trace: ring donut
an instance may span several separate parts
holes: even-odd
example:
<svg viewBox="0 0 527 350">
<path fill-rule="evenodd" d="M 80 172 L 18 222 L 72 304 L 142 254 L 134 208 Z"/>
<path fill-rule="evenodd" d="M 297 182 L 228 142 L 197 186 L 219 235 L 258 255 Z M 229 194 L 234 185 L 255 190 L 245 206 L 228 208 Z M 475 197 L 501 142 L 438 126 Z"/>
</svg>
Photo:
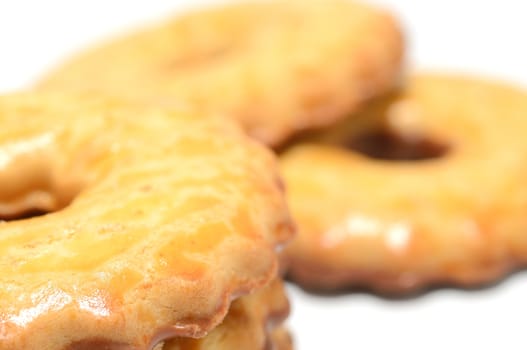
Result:
<svg viewBox="0 0 527 350">
<path fill-rule="evenodd" d="M 200 111 L 225 114 L 240 122 L 249 134 L 269 145 L 275 146 L 297 131 L 327 125 L 355 110 L 364 100 L 390 89 L 400 74 L 403 51 L 402 35 L 394 19 L 383 11 L 355 2 L 343 0 L 295 0 L 291 1 L 263 1 L 230 5 L 188 14 L 93 49 L 72 59 L 60 67 L 39 84 L 39 88 L 104 92 L 108 94 L 166 104 L 177 102 L 189 104 Z"/>
<path fill-rule="evenodd" d="M 300 143 L 289 149 L 282 157 L 282 169 L 288 186 L 290 204 L 300 230 L 298 237 L 286 251 L 290 277 L 305 287 L 321 289 L 338 289 L 356 286 L 370 288 L 380 292 L 407 292 L 434 285 L 449 284 L 468 287 L 494 281 L 514 268 L 527 264 L 527 189 L 524 185 L 527 174 L 527 142 L 524 135 L 527 111 L 527 94 L 514 88 L 469 78 L 429 74 L 412 78 L 404 91 L 370 106 L 358 118 L 349 121 L 351 134 L 354 120 L 374 118 L 385 120 L 376 130 L 369 128 L 369 135 L 355 136 L 350 141 L 339 131 L 320 136 L 324 143 Z"/>
<path fill-rule="evenodd" d="M 271 154 L 242 134 L 238 128 L 222 119 L 196 118 L 193 114 L 131 106 L 94 97 L 68 97 L 60 95 L 16 94 L 0 98 L 0 217 L 12 219 L 0 223 L 0 349 L 84 350 L 93 348 L 146 350 L 167 337 L 202 337 L 217 326 L 227 312 L 231 300 L 260 290 L 275 278 L 277 265 L 275 249 L 290 237 L 291 225 Z M 48 214 L 22 219 L 24 214 L 36 210 Z"/>
</svg>

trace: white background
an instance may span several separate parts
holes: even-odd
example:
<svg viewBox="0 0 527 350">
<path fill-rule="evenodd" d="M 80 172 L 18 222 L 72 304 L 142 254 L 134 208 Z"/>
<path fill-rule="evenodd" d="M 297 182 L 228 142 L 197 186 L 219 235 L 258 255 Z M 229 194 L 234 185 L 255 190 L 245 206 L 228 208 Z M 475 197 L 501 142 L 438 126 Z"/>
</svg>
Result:
<svg viewBox="0 0 527 350">
<path fill-rule="evenodd" d="M 290 287 L 293 309 L 289 324 L 294 333 L 296 348 L 301 350 L 340 349 L 527 349 L 527 274 L 518 273 L 493 287 L 478 291 L 438 290 L 417 298 L 393 301 L 362 293 L 333 296 L 316 296 L 307 294 L 294 287 Z M 374 2 L 387 6 L 399 15 L 406 29 L 409 47 L 409 66 L 413 69 L 427 69 L 457 71 L 489 76 L 527 86 L 527 2 L 523 0 L 480 1 L 456 0 L 378 0 Z M 0 92 L 23 88 L 69 54 L 86 45 L 107 36 L 172 13 L 184 8 L 218 1 L 205 0 L 119 1 L 0 0 Z"/>
</svg>

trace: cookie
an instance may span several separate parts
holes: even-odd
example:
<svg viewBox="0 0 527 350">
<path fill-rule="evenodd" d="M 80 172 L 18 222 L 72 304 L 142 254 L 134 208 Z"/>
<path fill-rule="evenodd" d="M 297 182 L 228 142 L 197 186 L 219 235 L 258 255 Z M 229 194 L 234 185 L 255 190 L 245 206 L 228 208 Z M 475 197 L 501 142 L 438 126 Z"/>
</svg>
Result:
<svg viewBox="0 0 527 350">
<path fill-rule="evenodd" d="M 287 185 L 289 201 L 301 232 L 286 252 L 290 278 L 307 288 L 332 289 L 364 287 L 383 293 L 405 293 L 436 285 L 477 286 L 494 281 L 527 262 L 527 219 L 524 214 L 527 207 L 527 191 L 523 184 L 527 174 L 527 143 L 523 134 L 527 107 L 527 94 L 523 91 L 497 83 L 456 76 L 422 75 L 411 79 L 403 90 L 372 104 L 350 121 L 366 119 L 378 120 L 365 128 L 348 127 L 351 137 L 347 140 L 345 133 L 335 130 L 304 143 L 295 144 L 283 154 L 281 164 Z"/>
<path fill-rule="evenodd" d="M 275 279 L 278 262 L 275 250 L 291 237 L 292 227 L 273 155 L 248 137 L 235 125 L 221 118 L 199 118 L 188 112 L 130 105 L 98 97 L 25 94 L 0 97 L 0 184 L 0 193 L 0 256 L 0 350 L 39 349 L 45 350 L 120 349 L 149 350 L 166 338 L 204 337 L 217 326 L 228 312 L 231 300 L 260 291 Z M 47 215 L 26 217 L 36 211 Z"/>
<path fill-rule="evenodd" d="M 384 11 L 359 3 L 343 0 L 294 0 L 241 3 L 187 14 L 89 50 L 69 60 L 39 83 L 39 89 L 48 89 L 92 91 L 160 104 L 188 105 L 200 112 L 222 114 L 239 122 L 251 136 L 271 146 L 276 146 L 297 132 L 329 125 L 355 111 L 362 102 L 391 88 L 398 79 L 402 67 L 403 45 L 402 34 L 396 21 Z"/>
</svg>

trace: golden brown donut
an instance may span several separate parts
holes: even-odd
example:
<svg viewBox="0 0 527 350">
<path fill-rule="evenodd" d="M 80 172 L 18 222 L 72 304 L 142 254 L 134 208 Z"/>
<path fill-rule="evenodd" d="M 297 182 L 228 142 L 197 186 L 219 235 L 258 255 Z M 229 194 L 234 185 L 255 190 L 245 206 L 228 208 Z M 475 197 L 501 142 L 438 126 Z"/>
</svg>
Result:
<svg viewBox="0 0 527 350">
<path fill-rule="evenodd" d="M 95 97 L 69 97 L 58 95 L 14 94 L 0 99 L 0 217 L 14 220 L 0 222 L 0 350 L 78 350 L 93 349 L 146 350 L 168 337 L 203 337 L 222 321 L 232 300 L 263 288 L 275 278 L 277 262 L 274 250 L 291 236 L 291 226 L 273 156 L 248 138 L 236 127 L 224 119 L 198 118 L 190 113 L 129 106 Z M 35 209 L 49 214 L 17 220 L 20 215 Z"/>
<path fill-rule="evenodd" d="M 344 0 L 277 0 L 240 3 L 188 14 L 92 49 L 73 58 L 50 74 L 39 84 L 39 88 L 93 91 L 166 104 L 186 103 L 201 111 L 224 114 L 240 122 L 252 136 L 270 145 L 277 145 L 297 131 L 330 124 L 353 111 L 365 100 L 382 93 L 393 86 L 401 69 L 403 45 L 400 30 L 392 17 L 383 11 L 356 2 Z"/>
<path fill-rule="evenodd" d="M 269 286 L 250 295 L 242 297 L 233 302 L 224 321 L 203 339 L 176 338 L 165 343 L 163 350 L 227 350 L 240 349 L 263 350 L 291 350 L 290 340 L 282 324 L 289 311 L 289 304 L 282 283 L 278 279 Z"/>
<path fill-rule="evenodd" d="M 294 243 L 286 249 L 290 277 L 303 286 L 320 289 L 337 289 L 356 286 L 370 288 L 380 292 L 407 292 L 433 285 L 475 286 L 494 281 L 513 269 L 527 263 L 527 188 L 524 184 L 527 174 L 527 142 L 524 135 L 527 111 L 527 94 L 523 91 L 496 83 L 455 76 L 423 75 L 411 79 L 405 89 L 398 94 L 370 106 L 357 119 L 384 117 L 385 127 L 348 141 L 338 130 L 320 137 L 324 143 L 296 144 L 282 156 L 281 165 L 286 180 L 293 216 L 297 219 L 300 233 Z M 367 155 L 372 145 L 377 147 L 376 154 Z M 406 147 L 395 147 L 395 141 L 406 143 Z"/>
</svg>

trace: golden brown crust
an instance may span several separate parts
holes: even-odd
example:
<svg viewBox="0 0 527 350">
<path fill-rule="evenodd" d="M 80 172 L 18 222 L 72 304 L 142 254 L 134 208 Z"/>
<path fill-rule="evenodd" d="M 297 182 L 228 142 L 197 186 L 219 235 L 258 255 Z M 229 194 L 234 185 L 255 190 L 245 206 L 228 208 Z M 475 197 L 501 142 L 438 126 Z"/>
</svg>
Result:
<svg viewBox="0 0 527 350">
<path fill-rule="evenodd" d="M 297 131 L 328 125 L 354 111 L 362 102 L 391 88 L 400 74 L 403 52 L 403 42 L 400 29 L 391 16 L 377 9 L 351 1 L 341 0 L 295 0 L 291 1 L 272 1 L 237 4 L 190 14 L 142 32 L 115 41 L 74 58 L 51 74 L 40 84 L 40 88 L 96 91 L 166 104 L 186 103 L 202 111 L 225 114 L 239 121 L 252 136 L 270 145 L 277 145 Z"/>
<path fill-rule="evenodd" d="M 287 350 L 287 332 L 282 325 L 289 312 L 289 305 L 282 282 L 276 280 L 269 286 L 253 294 L 241 297 L 232 303 L 228 314 L 221 324 L 205 337 L 201 339 L 175 339 L 167 341 L 162 350 L 220 350 L 243 349 L 266 350 Z"/>
<path fill-rule="evenodd" d="M 392 161 L 373 159 L 335 145 L 298 144 L 282 157 L 282 168 L 288 187 L 293 216 L 298 220 L 300 235 L 285 252 L 292 279 L 307 287 L 329 289 L 357 286 L 372 288 L 380 292 L 407 292 L 431 285 L 444 284 L 471 286 L 493 281 L 512 269 L 527 262 L 527 218 L 524 214 L 527 209 L 527 191 L 523 184 L 527 174 L 527 143 L 523 134 L 527 109 L 527 93 L 495 83 L 465 78 L 430 75 L 411 79 L 406 90 L 384 102 L 383 117 L 387 126 L 404 138 L 418 145 L 420 140 L 432 140 L 446 146 L 446 154 L 437 158 L 415 161 Z M 363 112 L 367 117 L 379 112 L 378 104 Z"/>
<path fill-rule="evenodd" d="M 270 344 L 271 344 L 267 350 L 293 350 L 293 340 L 288 330 L 284 327 L 279 327 L 272 332 L 271 336 L 271 340 Z"/>
<path fill-rule="evenodd" d="M 261 288 L 274 278 L 276 270 L 275 248 L 285 242 L 291 234 L 291 226 L 275 169 L 274 157 L 225 120 L 197 117 L 189 113 L 140 108 L 97 98 L 20 94 L 0 98 L 0 179 L 5 185 L 0 193 L 0 215 L 36 208 L 53 213 L 48 215 L 0 223 L 0 349 L 78 350 L 96 344 L 110 348 L 142 350 L 169 336 L 202 337 L 223 319 L 231 300 Z"/>
</svg>

